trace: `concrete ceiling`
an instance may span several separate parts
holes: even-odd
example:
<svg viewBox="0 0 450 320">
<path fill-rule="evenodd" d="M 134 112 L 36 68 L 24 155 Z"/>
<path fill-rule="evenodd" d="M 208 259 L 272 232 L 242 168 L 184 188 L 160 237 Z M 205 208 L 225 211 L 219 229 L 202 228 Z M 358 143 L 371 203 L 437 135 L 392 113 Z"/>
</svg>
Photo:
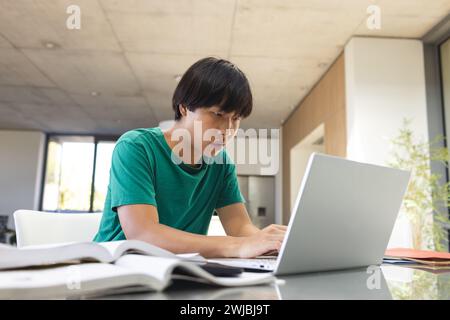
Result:
<svg viewBox="0 0 450 320">
<path fill-rule="evenodd" d="M 278 127 L 342 51 L 345 44 L 352 35 L 360 35 L 420 38 L 450 12 L 450 0 L 381 0 L 377 1 L 353 0 L 104 0 L 0 0 L 0 129 L 34 129 L 49 132 L 65 132 L 119 134 L 132 128 L 156 126 L 160 120 L 172 119 L 171 97 L 176 85 L 175 77 L 181 74 L 198 59 L 211 55 L 226 58 L 236 63 L 248 75 L 254 94 L 254 113 L 242 123 L 244 128 Z M 367 6 L 374 3 L 380 5 L 382 16 L 382 30 L 371 31 L 366 28 Z M 73 3 L 81 7 L 81 30 L 66 29 L 66 8 Z"/>
</svg>

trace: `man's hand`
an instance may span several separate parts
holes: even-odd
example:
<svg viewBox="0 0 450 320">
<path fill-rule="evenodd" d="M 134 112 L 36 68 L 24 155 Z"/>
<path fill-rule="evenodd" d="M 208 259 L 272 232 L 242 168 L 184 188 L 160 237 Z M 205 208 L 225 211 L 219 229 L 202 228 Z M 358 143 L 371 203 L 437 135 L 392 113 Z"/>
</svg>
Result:
<svg viewBox="0 0 450 320">
<path fill-rule="evenodd" d="M 276 251 L 280 251 L 287 227 L 282 225 L 272 224 L 261 230 L 251 236 L 239 238 L 239 246 L 237 250 L 237 256 L 240 258 L 251 258 L 262 255 L 269 252 Z"/>
<path fill-rule="evenodd" d="M 194 234 L 176 229 L 159 223 L 157 208 L 151 205 L 139 204 L 137 205 L 128 205 L 118 207 L 118 213 L 122 229 L 127 239 L 134 239 L 144 241 L 175 253 L 199 252 L 203 257 L 255 257 L 275 250 L 279 250 L 285 234 L 287 227 L 279 225 L 271 225 L 261 230 L 255 227 L 251 231 L 251 235 L 239 236 L 207 236 Z"/>
</svg>

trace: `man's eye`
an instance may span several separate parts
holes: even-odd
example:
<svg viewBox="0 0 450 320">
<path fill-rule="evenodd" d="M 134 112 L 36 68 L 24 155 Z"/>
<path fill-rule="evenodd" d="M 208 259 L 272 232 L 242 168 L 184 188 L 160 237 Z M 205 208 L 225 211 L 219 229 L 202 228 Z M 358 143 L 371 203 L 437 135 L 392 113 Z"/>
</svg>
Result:
<svg viewBox="0 0 450 320">
<path fill-rule="evenodd" d="M 222 117 L 223 115 L 223 114 L 218 112 L 214 112 L 215 115 L 219 117 Z"/>
</svg>

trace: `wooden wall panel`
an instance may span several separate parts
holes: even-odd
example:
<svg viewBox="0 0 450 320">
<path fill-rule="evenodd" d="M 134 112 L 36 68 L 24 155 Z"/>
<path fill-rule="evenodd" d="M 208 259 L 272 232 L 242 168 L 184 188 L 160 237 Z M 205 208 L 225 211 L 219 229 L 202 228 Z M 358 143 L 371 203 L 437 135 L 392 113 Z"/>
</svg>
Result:
<svg viewBox="0 0 450 320">
<path fill-rule="evenodd" d="M 282 141 L 283 199 L 283 223 L 288 224 L 290 215 L 290 149 L 303 139 L 323 122 L 325 132 L 324 141 L 326 153 L 344 157 L 346 156 L 346 124 L 345 101 L 345 75 L 344 56 L 342 53 L 331 67 L 311 91 L 303 100 L 283 125 L 282 136 Z"/>
</svg>

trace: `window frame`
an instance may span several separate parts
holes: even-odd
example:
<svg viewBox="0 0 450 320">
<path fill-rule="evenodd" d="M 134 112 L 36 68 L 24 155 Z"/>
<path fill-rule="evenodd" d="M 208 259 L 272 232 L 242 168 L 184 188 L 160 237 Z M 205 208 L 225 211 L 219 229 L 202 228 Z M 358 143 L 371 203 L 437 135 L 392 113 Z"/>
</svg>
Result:
<svg viewBox="0 0 450 320">
<path fill-rule="evenodd" d="M 39 211 L 53 212 L 66 213 L 64 212 L 81 213 L 93 213 L 95 182 L 97 152 L 98 142 L 115 142 L 119 139 L 120 135 L 87 134 L 83 133 L 82 134 L 70 133 L 46 133 L 45 136 L 44 155 L 43 153 L 44 160 L 41 169 L 41 182 L 39 194 Z M 48 154 L 49 145 L 51 138 L 57 136 L 61 136 L 68 137 L 72 136 L 81 137 L 89 137 L 93 138 L 94 142 L 94 150 L 91 185 L 91 189 L 89 203 L 89 211 L 67 210 L 44 210 L 43 207 L 44 193 L 47 170 Z"/>
<path fill-rule="evenodd" d="M 450 135 L 450 124 L 445 124 L 445 113 L 442 70 L 441 57 L 441 45 L 450 39 L 450 13 L 439 23 L 426 34 L 421 39 L 423 43 L 425 77 L 427 110 L 428 130 L 429 137 L 442 136 L 447 137 L 447 134 Z M 444 164 L 435 163 L 431 162 L 431 172 L 441 176 L 440 184 L 444 184 L 450 181 L 450 176 L 449 172 Z M 449 148 L 448 140 L 444 140 L 436 146 Z M 448 236 L 448 246 L 447 251 L 450 251 L 450 229 L 447 229 Z M 450 217 L 450 208 L 447 215 Z"/>
</svg>

